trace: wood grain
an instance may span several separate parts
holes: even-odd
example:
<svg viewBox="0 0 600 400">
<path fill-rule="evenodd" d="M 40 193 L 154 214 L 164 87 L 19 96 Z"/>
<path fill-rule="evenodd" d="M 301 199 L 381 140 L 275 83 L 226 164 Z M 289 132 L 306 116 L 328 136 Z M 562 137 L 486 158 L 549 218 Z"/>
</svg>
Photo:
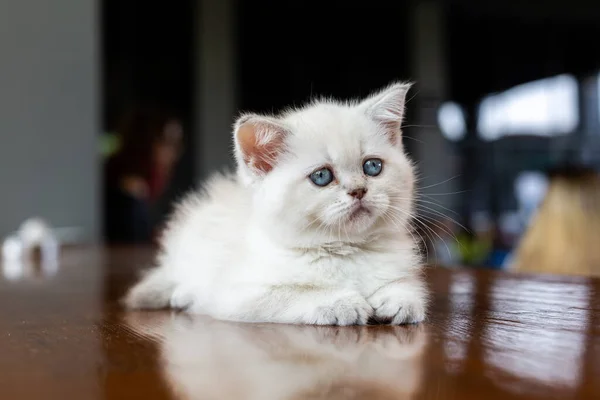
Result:
<svg viewBox="0 0 600 400">
<path fill-rule="evenodd" d="M 428 269 L 428 280 L 435 296 L 427 323 L 405 327 L 373 326 L 348 328 L 229 323 L 168 312 L 124 312 L 117 301 L 134 279 L 138 271 L 151 261 L 152 249 L 114 248 L 68 248 L 57 267 L 3 265 L 0 280 L 0 399 L 136 399 L 537 399 L 600 399 L 600 298 L 600 281 L 592 279 L 508 274 L 487 271 Z"/>
</svg>

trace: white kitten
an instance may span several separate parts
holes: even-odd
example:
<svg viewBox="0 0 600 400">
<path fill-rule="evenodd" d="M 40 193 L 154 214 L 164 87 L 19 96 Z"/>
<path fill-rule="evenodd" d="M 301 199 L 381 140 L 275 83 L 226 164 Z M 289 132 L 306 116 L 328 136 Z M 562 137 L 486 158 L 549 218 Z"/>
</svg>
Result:
<svg viewBox="0 0 600 400">
<path fill-rule="evenodd" d="M 247 114 L 239 118 L 234 127 L 235 154 L 238 166 L 238 176 L 215 176 L 207 184 L 203 193 L 193 193 L 179 205 L 164 236 L 157 268 L 151 271 L 129 293 L 124 302 L 131 308 L 179 308 L 225 320 L 330 325 L 366 324 L 369 318 L 396 324 L 418 322 L 424 320 L 427 294 L 421 275 L 421 260 L 410 230 L 410 217 L 413 213 L 414 170 L 403 151 L 401 133 L 406 94 L 411 85 L 397 83 L 359 103 L 321 101 L 276 117 Z"/>
</svg>

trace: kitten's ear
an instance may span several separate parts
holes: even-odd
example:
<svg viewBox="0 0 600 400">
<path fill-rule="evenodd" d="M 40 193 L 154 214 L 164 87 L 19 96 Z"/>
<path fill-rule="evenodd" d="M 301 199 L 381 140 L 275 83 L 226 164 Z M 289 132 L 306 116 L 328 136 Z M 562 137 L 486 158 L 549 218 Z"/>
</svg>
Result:
<svg viewBox="0 0 600 400">
<path fill-rule="evenodd" d="M 386 132 L 393 144 L 400 144 L 401 127 L 404 117 L 406 98 L 407 93 L 411 87 L 413 83 L 395 83 L 365 99 L 359 106 L 363 108 L 366 114 L 377 122 Z"/>
<path fill-rule="evenodd" d="M 239 169 L 245 172 L 249 172 L 252 177 L 259 177 L 264 175 L 272 170 L 280 155 L 284 152 L 285 146 L 285 141 L 288 131 L 278 119 L 253 114 L 243 114 L 236 122 L 234 126 L 234 136 L 235 154 Z"/>
</svg>

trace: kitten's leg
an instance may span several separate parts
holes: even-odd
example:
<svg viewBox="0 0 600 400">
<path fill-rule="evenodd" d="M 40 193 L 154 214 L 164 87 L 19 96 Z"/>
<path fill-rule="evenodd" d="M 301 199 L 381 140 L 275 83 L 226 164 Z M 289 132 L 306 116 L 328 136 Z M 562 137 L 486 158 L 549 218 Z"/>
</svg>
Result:
<svg viewBox="0 0 600 400">
<path fill-rule="evenodd" d="M 287 291 L 273 290 L 267 296 L 266 303 L 271 305 L 284 304 L 274 317 L 282 322 L 322 325 L 365 325 L 372 314 L 373 310 L 364 297 L 355 291 L 346 291 L 308 290 L 298 291 L 293 289 Z"/>
<path fill-rule="evenodd" d="M 381 287 L 373 294 L 367 300 L 374 310 L 374 317 L 379 321 L 385 321 L 395 325 L 407 323 L 415 323 L 423 321 L 425 317 L 427 298 L 427 291 L 423 282 L 420 278 L 410 278 L 410 279 L 394 281 Z"/>
<path fill-rule="evenodd" d="M 331 290 L 295 285 L 280 285 L 276 287 L 230 290 L 226 296 L 220 296 L 220 300 L 207 310 L 205 306 L 197 309 L 193 304 L 189 310 L 203 313 L 207 311 L 216 318 L 250 322 L 270 322 L 296 324 L 327 325 L 364 325 L 373 314 L 373 310 L 364 297 L 356 291 L 345 289 Z"/>
<path fill-rule="evenodd" d="M 129 290 L 122 302 L 127 308 L 134 309 L 155 309 L 166 308 L 170 306 L 171 298 L 176 286 L 174 282 L 169 278 L 168 271 L 164 268 L 157 268 L 150 271 L 134 286 Z"/>
</svg>

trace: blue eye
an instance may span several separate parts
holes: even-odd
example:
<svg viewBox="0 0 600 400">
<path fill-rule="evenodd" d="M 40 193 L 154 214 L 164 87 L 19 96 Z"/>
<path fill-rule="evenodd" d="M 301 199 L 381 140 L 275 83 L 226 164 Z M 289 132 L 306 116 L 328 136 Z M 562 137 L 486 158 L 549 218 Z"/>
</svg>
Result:
<svg viewBox="0 0 600 400">
<path fill-rule="evenodd" d="M 315 171 L 308 176 L 314 184 L 322 187 L 326 186 L 333 181 L 333 172 L 328 168 L 322 168 Z"/>
<path fill-rule="evenodd" d="M 382 170 L 382 167 L 383 163 L 381 159 L 373 158 L 365 161 L 363 165 L 363 170 L 366 175 L 374 177 L 380 174 Z"/>
</svg>

